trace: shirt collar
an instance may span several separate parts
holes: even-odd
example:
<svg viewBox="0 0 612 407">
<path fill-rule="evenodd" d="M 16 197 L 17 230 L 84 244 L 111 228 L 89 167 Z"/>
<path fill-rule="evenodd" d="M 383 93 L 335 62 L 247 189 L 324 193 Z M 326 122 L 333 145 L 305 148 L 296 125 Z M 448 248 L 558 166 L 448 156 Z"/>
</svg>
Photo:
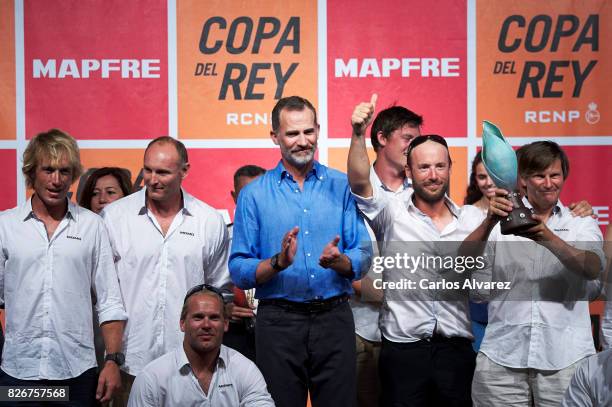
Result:
<svg viewBox="0 0 612 407">
<path fill-rule="evenodd" d="M 177 349 L 175 356 L 176 360 L 176 365 L 179 371 L 184 371 L 184 369 L 191 369 L 191 366 L 183 347 L 182 343 Z M 226 347 L 222 344 L 220 348 L 219 355 L 217 359 L 217 368 L 222 367 L 226 367 L 228 362 L 228 351 Z"/>
<path fill-rule="evenodd" d="M 445 194 L 444 198 L 446 205 L 449 209 L 454 217 L 458 219 L 461 209 Z M 408 210 L 413 210 L 424 215 L 422 211 L 414 205 L 413 197 L 415 192 L 414 190 L 410 192 L 407 201 L 407 206 Z"/>
<path fill-rule="evenodd" d="M 394 191 L 386 186 L 378 176 L 374 168 L 375 161 L 370 167 L 370 170 L 373 178 L 376 182 L 378 187 L 381 187 L 385 190 L 391 192 L 400 192 L 408 189 L 412 186 L 410 178 L 406 177 L 403 180 L 402 189 L 398 191 Z"/>
<path fill-rule="evenodd" d="M 183 206 L 182 211 L 184 215 L 192 216 L 193 212 L 194 212 L 195 198 L 189 194 L 182 188 L 181 189 L 182 196 L 183 202 Z M 146 206 L 146 185 L 134 194 L 140 194 L 137 200 L 140 204 L 138 210 L 138 215 L 146 215 L 148 210 Z"/>
<path fill-rule="evenodd" d="M 20 217 L 24 222 L 31 218 L 36 218 L 35 214 L 32 207 L 32 196 L 22 205 Z M 76 204 L 66 198 L 68 205 L 67 211 L 65 217 L 76 221 L 78 215 L 77 208 L 78 208 Z"/>
<path fill-rule="evenodd" d="M 568 209 L 562 204 L 560 200 L 559 199 L 553 208 L 552 213 L 554 215 L 560 214 L 560 215 Z M 533 209 L 532 205 L 529 201 L 525 195 L 522 199 L 522 201 L 527 208 L 529 209 Z"/>
<path fill-rule="evenodd" d="M 318 161 L 314 160 L 312 170 L 307 174 L 306 179 L 312 174 L 319 180 L 324 180 L 327 176 L 327 170 L 325 166 L 321 165 Z M 288 176 L 292 178 L 290 173 L 286 169 L 281 159 L 279 162 L 276 167 L 272 171 L 274 178 L 278 181 L 279 185 L 283 178 Z"/>
</svg>

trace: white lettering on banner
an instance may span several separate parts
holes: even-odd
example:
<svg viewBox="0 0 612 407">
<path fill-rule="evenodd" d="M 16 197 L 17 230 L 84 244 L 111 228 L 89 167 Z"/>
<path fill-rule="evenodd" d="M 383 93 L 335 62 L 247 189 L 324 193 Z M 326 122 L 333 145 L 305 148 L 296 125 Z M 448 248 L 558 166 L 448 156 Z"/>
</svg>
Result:
<svg viewBox="0 0 612 407">
<path fill-rule="evenodd" d="M 269 113 L 226 113 L 226 124 L 229 125 L 269 125 Z"/>
<path fill-rule="evenodd" d="M 416 75 L 423 77 L 459 77 L 459 67 L 460 58 L 383 58 L 379 60 L 375 58 L 365 58 L 360 61 L 358 58 L 351 58 L 345 61 L 339 58 L 335 60 L 335 77 L 390 77 L 393 73 L 397 73 L 402 77 L 408 77 Z"/>
<path fill-rule="evenodd" d="M 580 116 L 580 112 L 576 110 L 564 111 L 546 111 L 525 111 L 524 119 L 525 123 L 570 123 L 579 118 Z"/>
<path fill-rule="evenodd" d="M 601 226 L 604 226 L 609 224 L 609 206 L 593 206 L 593 211 L 595 215 L 597 215 L 598 224 Z"/>
<path fill-rule="evenodd" d="M 80 60 L 72 59 L 49 59 L 45 61 L 40 59 L 33 59 L 33 78 L 50 78 L 54 79 L 71 78 L 79 78 L 86 79 L 92 77 L 99 77 L 107 80 L 111 75 L 118 76 L 122 78 L 160 78 L 160 59 L 84 59 Z M 112 72 L 117 72 L 117 74 L 113 75 Z"/>
</svg>

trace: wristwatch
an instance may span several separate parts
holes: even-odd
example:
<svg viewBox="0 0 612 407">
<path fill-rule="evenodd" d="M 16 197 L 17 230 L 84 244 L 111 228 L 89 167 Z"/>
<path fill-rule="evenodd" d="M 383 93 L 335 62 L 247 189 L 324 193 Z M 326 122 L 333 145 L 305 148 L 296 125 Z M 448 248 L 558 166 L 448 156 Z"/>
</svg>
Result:
<svg viewBox="0 0 612 407">
<path fill-rule="evenodd" d="M 271 257 L 270 262 L 271 265 L 274 270 L 278 272 L 283 270 L 287 267 L 282 267 L 278 264 L 279 256 L 280 258 L 280 253 L 278 253 Z"/>
<path fill-rule="evenodd" d="M 116 352 L 118 353 L 113 353 L 105 355 L 105 361 L 111 361 L 115 362 L 118 366 L 122 366 L 125 362 L 125 355 L 120 352 Z"/>
</svg>

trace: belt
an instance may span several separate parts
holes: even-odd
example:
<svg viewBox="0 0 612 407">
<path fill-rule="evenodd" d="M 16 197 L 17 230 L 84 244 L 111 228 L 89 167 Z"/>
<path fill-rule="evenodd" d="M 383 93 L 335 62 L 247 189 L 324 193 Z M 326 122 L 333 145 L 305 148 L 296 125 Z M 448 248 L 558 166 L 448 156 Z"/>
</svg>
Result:
<svg viewBox="0 0 612 407">
<path fill-rule="evenodd" d="M 259 302 L 259 306 L 264 306 L 271 305 L 280 307 L 289 312 L 302 313 L 315 313 L 328 311 L 348 301 L 349 297 L 347 294 L 337 296 L 322 300 L 314 300 L 303 302 L 298 302 L 281 299 L 261 299 Z"/>
<path fill-rule="evenodd" d="M 440 334 L 436 332 L 434 332 L 432 336 L 427 338 L 421 339 L 421 341 L 428 342 L 432 342 L 436 343 L 441 342 L 458 343 L 462 343 L 464 342 L 470 344 L 471 344 L 471 340 L 468 339 L 468 338 L 456 336 L 451 337 L 447 337 Z"/>
</svg>

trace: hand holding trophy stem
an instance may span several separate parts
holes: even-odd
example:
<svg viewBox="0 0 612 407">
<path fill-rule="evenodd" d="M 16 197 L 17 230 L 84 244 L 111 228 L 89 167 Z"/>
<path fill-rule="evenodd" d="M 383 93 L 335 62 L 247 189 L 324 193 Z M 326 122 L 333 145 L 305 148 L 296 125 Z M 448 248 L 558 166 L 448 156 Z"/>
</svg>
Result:
<svg viewBox="0 0 612 407">
<path fill-rule="evenodd" d="M 489 175 L 499 189 L 500 188 L 511 191 L 506 198 L 511 201 L 514 208 L 507 216 L 501 219 L 501 233 L 505 235 L 510 234 L 517 234 L 536 225 L 538 222 L 532 218 L 532 212 L 523 204 L 520 193 L 518 190 L 518 164 L 515 152 L 502 134 L 499 128 L 491 122 L 485 120 L 483 123 L 483 132 L 482 136 L 483 142 L 482 158 L 483 164 Z"/>
</svg>

